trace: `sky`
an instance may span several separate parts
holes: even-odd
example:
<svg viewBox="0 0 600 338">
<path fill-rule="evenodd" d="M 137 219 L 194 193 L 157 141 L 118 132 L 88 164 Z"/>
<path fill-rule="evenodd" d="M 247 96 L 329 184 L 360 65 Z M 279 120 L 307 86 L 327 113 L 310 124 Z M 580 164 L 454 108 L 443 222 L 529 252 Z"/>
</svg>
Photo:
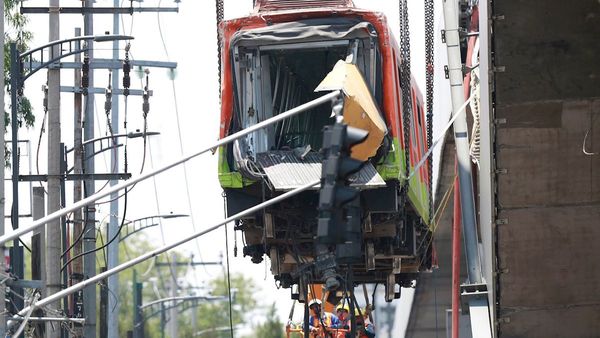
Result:
<svg viewBox="0 0 600 338">
<path fill-rule="evenodd" d="M 161 167 L 180 158 L 182 154 L 188 154 L 208 146 L 218 140 L 219 112 L 215 15 L 214 0 L 183 0 L 179 5 L 179 13 L 139 13 L 122 16 L 120 32 L 136 37 L 131 43 L 131 58 L 138 60 L 172 61 L 179 63 L 176 72 L 156 68 L 150 69 L 149 86 L 154 93 L 150 100 L 150 111 L 147 118 L 148 131 L 160 132 L 159 136 L 149 137 L 144 170 Z M 188 214 L 194 217 L 163 220 L 161 227 L 147 230 L 145 236 L 157 246 L 172 242 L 213 225 L 223 219 L 223 201 L 217 177 L 217 155 L 206 154 L 188 162 L 184 170 L 181 166 L 137 185 L 129 194 L 126 219 L 132 220 L 152 215 L 172 213 Z M 255 265 L 241 256 L 242 246 L 241 234 L 237 234 L 238 257 L 232 257 L 235 238 L 229 227 L 230 270 L 252 278 L 257 286 L 257 298 L 264 300 L 264 306 L 277 300 L 278 312 L 282 320 L 286 319 L 290 309 L 289 290 L 277 290 L 266 263 Z M 424 89 L 423 16 L 422 1 L 409 1 L 413 74 L 420 86 Z M 32 102 L 37 119 L 35 127 L 19 133 L 20 139 L 31 139 L 33 170 L 35 174 L 35 154 L 43 116 L 41 87 L 46 78 L 46 71 L 41 71 L 26 81 L 25 92 Z M 200 257 L 206 261 L 217 261 L 225 250 L 225 234 L 222 228 L 181 247 L 179 251 Z M 120 97 L 120 133 L 143 129 L 142 102 L 140 97 L 129 96 L 127 104 L 127 131 L 124 127 L 125 101 Z M 389 0 L 355 0 L 356 6 L 384 12 L 395 32 L 398 31 L 398 2 Z M 448 118 L 447 97 L 448 83 L 437 75 L 434 135 L 439 134 L 440 125 Z M 63 93 L 61 99 L 61 116 L 62 138 L 67 146 L 73 142 L 72 94 Z M 48 42 L 48 16 L 44 14 L 32 14 L 28 28 L 34 33 L 33 48 Z M 140 170 L 144 155 L 143 144 L 140 139 L 128 140 L 129 169 L 135 176 Z M 252 0 L 225 0 L 225 19 L 246 15 L 252 10 Z M 190 283 L 198 285 L 223 274 L 219 267 L 198 268 L 184 277 Z M 61 38 L 73 37 L 74 27 L 83 27 L 82 15 L 61 15 Z M 104 110 L 104 95 L 96 95 L 96 137 L 108 135 Z M 412 290 L 404 290 L 402 303 L 398 307 L 396 337 L 402 337 Z M 95 19 L 95 35 L 113 31 L 111 15 L 97 15 Z M 436 32 L 436 74 L 441 74 L 445 60 L 445 50 L 440 48 L 439 34 Z M 107 153 L 96 156 L 96 172 L 110 172 L 110 159 Z M 112 57 L 111 43 L 97 43 L 95 47 L 96 57 Z M 97 70 L 95 74 L 95 87 L 108 86 L 108 70 Z M 46 173 L 47 147 L 44 135 L 40 148 L 40 173 Z M 156 1 L 146 0 L 140 6 L 153 7 L 157 6 L 174 7 L 173 0 Z M 63 86 L 73 85 L 73 69 L 61 71 L 61 82 Z M 28 193 L 21 193 L 21 214 L 29 211 Z M 99 220 L 110 214 L 108 203 L 98 207 Z M 77 0 L 62 0 L 60 4 L 65 7 L 77 7 L 82 3 Z M 25 6 L 48 6 L 48 1 L 32 0 L 25 2 Z M 436 2 L 436 27 L 441 23 L 441 4 Z M 141 80 L 132 73 L 132 88 L 141 89 Z M 96 0 L 96 6 L 112 6 L 113 0 Z M 10 206 L 11 186 L 7 185 L 6 195 Z M 27 172 L 29 159 L 24 158 L 22 170 Z M 71 187 L 67 186 L 67 200 L 72 202 Z M 124 57 L 124 42 L 120 44 L 119 56 Z M 21 225 L 27 225 L 30 220 L 22 220 Z"/>
</svg>

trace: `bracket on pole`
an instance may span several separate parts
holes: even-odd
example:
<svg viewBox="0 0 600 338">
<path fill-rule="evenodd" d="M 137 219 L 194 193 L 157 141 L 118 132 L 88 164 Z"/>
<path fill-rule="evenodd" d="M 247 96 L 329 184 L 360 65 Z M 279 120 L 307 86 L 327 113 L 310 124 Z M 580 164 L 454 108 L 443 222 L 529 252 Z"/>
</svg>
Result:
<svg viewBox="0 0 600 338">
<path fill-rule="evenodd" d="M 487 305 L 488 299 L 488 293 L 487 286 L 484 282 L 480 284 L 462 284 L 460 288 L 460 294 L 461 308 L 462 314 L 470 314 L 470 305 L 473 300 L 484 301 Z"/>
</svg>

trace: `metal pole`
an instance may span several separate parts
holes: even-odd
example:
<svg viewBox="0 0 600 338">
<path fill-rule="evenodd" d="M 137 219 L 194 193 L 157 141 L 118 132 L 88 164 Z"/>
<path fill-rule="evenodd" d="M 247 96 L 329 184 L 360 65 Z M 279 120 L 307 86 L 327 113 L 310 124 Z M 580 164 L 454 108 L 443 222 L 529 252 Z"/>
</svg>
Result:
<svg viewBox="0 0 600 338">
<path fill-rule="evenodd" d="M 62 318 L 56 317 L 29 317 L 27 320 L 30 322 L 40 321 L 41 322 L 68 322 L 75 323 L 80 325 L 84 323 L 85 320 L 81 318 L 70 318 L 66 317 Z M 16 321 L 22 321 L 25 319 L 23 318 L 15 318 Z"/>
<path fill-rule="evenodd" d="M 42 226 L 39 231 L 36 231 L 32 237 L 32 280 L 43 280 L 45 277 L 45 230 Z M 32 192 L 33 196 L 33 202 L 32 215 L 34 220 L 42 218 L 45 214 L 45 192 L 43 187 L 34 187 Z M 45 326 L 44 323 L 37 323 L 35 326 L 35 337 L 44 337 Z M 36 316 L 43 316 L 43 311 L 37 310 L 31 313 Z M 41 293 L 42 297 L 46 297 L 46 291 L 42 288 Z"/>
<path fill-rule="evenodd" d="M 470 286 L 482 287 L 483 278 L 481 261 L 479 255 L 479 241 L 478 241 L 474 191 L 471 172 L 471 164 L 469 152 L 469 143 L 466 117 L 462 116 L 455 121 L 454 126 L 460 194 L 461 216 L 463 228 L 468 277 Z M 463 85 L 463 78 L 460 49 L 460 39 L 458 29 L 458 0 L 444 0 L 443 2 L 449 74 L 454 115 L 465 101 Z M 487 294 L 483 297 L 479 297 L 476 292 L 467 291 L 461 292 L 461 296 L 469 305 L 472 333 L 474 337 L 492 337 L 491 329 L 492 325 L 489 315 L 489 307 Z"/>
<path fill-rule="evenodd" d="M 217 229 L 226 224 L 245 216 L 250 215 L 269 206 L 273 205 L 314 187 L 318 185 L 321 181 L 314 181 L 266 201 L 229 217 L 210 227 L 205 230 L 196 233 L 172 243 L 148 252 L 129 261 L 123 263 L 112 269 L 87 279 L 80 283 L 72 286 L 53 295 L 40 300 L 31 305 L 24 308 L 16 315 L 21 316 L 27 313 L 32 306 L 37 308 L 45 306 L 71 294 L 89 285 L 94 285 L 101 280 L 138 264 L 190 241 L 194 239 L 209 233 Z M 15 323 L 9 322 L 10 326 Z"/>
<path fill-rule="evenodd" d="M 27 226 L 0 237 L 0 245 L 8 241 L 19 237 L 34 230 L 46 223 L 52 220 L 63 216 L 76 209 L 92 203 L 115 192 L 126 188 L 170 169 L 198 156 L 243 137 L 258 130 L 317 106 L 326 102 L 330 102 L 338 96 L 341 92 L 337 90 L 309 102 L 277 115 L 231 135 L 225 137 L 215 142 L 207 147 L 196 152 L 185 156 L 169 164 L 162 167 L 137 176 L 85 198 L 82 200 L 45 217 Z M 85 123 L 86 131 L 89 124 Z M 88 257 L 93 254 L 84 256 Z"/>
<path fill-rule="evenodd" d="M 177 297 L 177 292 L 178 288 L 177 281 L 177 272 L 175 263 L 177 259 L 176 253 L 171 253 L 171 273 L 170 294 L 172 298 Z M 178 316 L 178 311 L 177 306 L 172 306 L 170 310 L 170 338 L 178 338 L 178 322 L 177 324 Z M 177 301 L 173 300 L 174 305 Z"/>
<path fill-rule="evenodd" d="M 60 144 L 60 192 L 60 205 L 62 206 L 66 205 L 66 192 L 65 179 L 67 170 L 66 147 L 62 141 Z M 61 248 L 67 249 L 67 235 L 68 237 L 66 219 L 67 218 L 63 217 L 60 219 L 61 231 Z M 69 285 L 68 282 L 68 269 L 62 269 L 62 281 L 61 289 Z M 68 314 L 69 308 L 69 299 L 71 299 L 73 295 L 69 297 L 65 297 L 63 300 L 63 308 Z M 61 337 L 66 338 L 67 334 L 66 328 L 62 327 L 61 330 Z M 61 267 L 67 263 L 67 257 L 68 256 L 64 255 L 61 262 Z"/>
<path fill-rule="evenodd" d="M 460 315 L 459 311 L 460 305 L 460 256 L 461 248 L 460 244 L 461 228 L 460 199 L 460 191 L 458 185 L 458 178 L 455 178 L 454 183 L 454 212 L 452 232 L 452 293 L 451 297 L 452 303 L 452 338 L 460 338 L 459 333 Z"/>
<path fill-rule="evenodd" d="M 454 134 L 457 154 L 462 216 L 468 276 L 470 284 L 478 284 L 482 282 L 481 267 L 478 248 L 477 228 L 470 158 L 467 121 L 464 115 L 454 121 Z M 458 29 L 458 0 L 444 0 L 443 2 L 449 74 L 453 114 L 457 113 L 465 101 L 463 85 L 463 78 L 460 48 L 460 39 Z"/>
<path fill-rule="evenodd" d="M 87 338 L 92 338 L 96 337 L 96 285 L 91 285 L 83 290 L 83 309 L 86 321 L 84 328 L 84 336 Z M 83 240 L 83 251 L 91 251 L 96 248 L 95 215 L 95 209 L 93 205 L 85 207 L 85 224 Z M 94 129 L 95 125 L 94 112 L 94 95 L 90 93 L 85 97 L 84 114 L 84 140 L 90 140 L 94 138 Z M 84 271 L 84 278 L 92 278 L 96 273 L 96 253 L 90 253 L 83 257 Z M 91 174 L 95 172 L 95 164 L 94 157 L 90 155 L 95 153 L 93 143 L 88 143 L 83 150 L 87 158 L 83 166 L 85 174 Z M 84 36 L 93 35 L 93 15 L 87 12 L 84 16 Z M 93 195 L 95 191 L 95 184 L 93 179 L 88 179 L 84 181 L 84 198 Z M 89 88 L 94 88 L 94 74 L 93 67 L 90 67 L 89 76 Z M 88 55 L 90 62 L 93 62 L 93 41 L 88 41 L 89 47 Z M 85 0 L 84 4 L 87 9 L 93 7 L 94 0 Z"/>
<path fill-rule="evenodd" d="M 193 306 L 191 308 L 191 312 L 192 319 L 191 317 L 192 325 L 192 333 L 196 333 L 197 331 L 197 315 L 198 305 L 196 301 Z"/>
<path fill-rule="evenodd" d="M 12 193 L 13 199 L 11 219 L 13 229 L 18 229 L 19 225 L 19 196 L 18 191 L 19 163 L 18 140 L 18 118 L 17 114 L 18 108 L 18 95 L 21 85 L 21 73 L 16 43 L 11 43 L 11 106 L 12 154 Z M 23 278 L 23 256 L 19 248 L 19 241 L 15 239 L 13 242 L 13 247 L 10 256 L 10 262 L 13 273 L 19 278 Z M 20 308 L 24 305 L 21 297 L 11 295 L 10 297 L 14 306 Z M 16 295 L 23 296 L 23 289 L 16 287 L 13 290 Z"/>
<path fill-rule="evenodd" d="M 479 215 L 483 255 L 482 259 L 483 275 L 486 279 L 488 292 L 488 303 L 493 305 L 496 299 L 495 274 L 495 236 L 494 232 L 495 226 L 495 188 L 496 184 L 494 147 L 495 139 L 494 109 L 492 107 L 492 82 L 493 77 L 492 68 L 491 41 L 491 3 L 487 1 L 480 1 L 478 5 L 479 13 L 479 46 L 480 106 L 481 111 L 480 118 L 481 131 L 480 146 L 481 150 L 479 176 Z M 492 336 L 497 337 L 496 326 L 496 306 L 489 307 L 492 326 Z"/>
<path fill-rule="evenodd" d="M 133 338 L 143 338 L 143 322 L 141 306 L 142 306 L 142 290 L 143 284 L 137 281 L 137 271 L 133 268 L 133 282 L 132 286 L 133 290 L 133 308 L 134 312 L 133 333 Z"/>
<path fill-rule="evenodd" d="M 114 297 L 109 297 L 108 302 L 108 312 L 106 320 L 108 325 L 108 338 L 118 338 L 119 334 L 118 317 L 120 305 L 119 300 Z M 118 192 L 111 194 L 110 213 L 108 229 L 108 239 L 112 238 L 117 234 L 119 227 L 119 205 Z M 111 269 L 119 264 L 119 239 L 118 237 L 107 247 L 107 269 Z M 118 96 L 114 96 L 112 100 L 111 111 L 111 125 L 113 133 L 119 134 L 119 103 Z M 111 150 L 111 173 L 119 173 L 118 149 L 114 146 Z M 108 277 L 108 287 L 111 292 L 118 295 L 119 289 L 118 275 Z M 119 72 L 117 68 L 112 71 L 112 88 L 113 92 L 117 91 L 119 87 Z M 116 13 L 113 16 L 113 34 L 119 34 L 120 19 L 120 14 Z M 119 60 L 119 41 L 115 40 L 113 43 L 113 60 Z M 119 0 L 113 0 L 115 8 L 119 6 Z M 111 187 L 118 183 L 116 180 L 110 180 Z"/>
<path fill-rule="evenodd" d="M 60 181 L 61 167 L 60 144 L 61 135 L 60 124 L 60 69 L 55 65 L 51 65 L 48 70 L 48 182 L 47 186 L 48 192 L 47 210 L 49 214 L 61 209 L 60 201 L 61 197 Z M 60 291 L 62 285 L 60 271 L 61 243 L 60 218 L 47 223 L 46 262 L 47 266 L 46 273 L 47 296 L 52 295 Z M 49 23 L 49 41 L 55 41 L 60 39 L 58 9 L 60 5 L 60 0 L 50 0 Z M 54 338 L 60 337 L 60 330 L 47 323 L 46 328 L 47 337 Z M 59 45 L 51 48 L 51 58 L 60 55 Z M 59 304 L 52 304 L 49 308 L 55 310 L 59 309 Z"/>
<path fill-rule="evenodd" d="M 165 338 L 165 329 L 166 315 L 165 310 L 164 303 L 162 303 L 160 304 L 161 308 L 160 327 L 161 331 L 161 338 Z"/>
<path fill-rule="evenodd" d="M 105 278 L 100 284 L 102 285 L 100 289 L 100 302 L 99 313 L 100 311 L 99 318 L 100 318 L 99 323 L 99 331 L 100 337 L 108 337 L 108 327 L 106 322 L 109 293 L 107 286 L 107 281 Z M 101 267 L 101 272 L 107 271 L 107 267 Z"/>
</svg>

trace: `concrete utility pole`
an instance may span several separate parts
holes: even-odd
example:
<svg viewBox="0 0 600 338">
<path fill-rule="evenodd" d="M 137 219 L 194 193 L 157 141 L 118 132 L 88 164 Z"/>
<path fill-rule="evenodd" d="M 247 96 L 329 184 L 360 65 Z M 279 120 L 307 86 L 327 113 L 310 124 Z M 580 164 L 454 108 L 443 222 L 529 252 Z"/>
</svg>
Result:
<svg viewBox="0 0 600 338">
<path fill-rule="evenodd" d="M 34 232 L 32 239 L 32 244 L 31 248 L 32 252 L 31 266 L 32 272 L 32 280 L 43 280 L 46 274 L 45 267 L 45 242 L 46 236 L 44 227 L 39 229 L 41 230 Z M 45 192 L 43 187 L 34 187 L 32 192 L 33 194 L 33 200 L 32 215 L 34 220 L 37 220 L 45 216 Z M 43 322 L 35 324 L 35 337 L 43 337 L 44 335 L 45 327 Z M 32 315 L 41 317 L 44 315 L 42 310 L 38 309 L 33 312 Z M 41 290 L 42 297 L 46 297 L 46 290 Z"/>
<path fill-rule="evenodd" d="M 108 333 L 108 338 L 118 338 L 119 334 L 118 317 L 120 305 L 119 300 L 114 297 L 109 297 L 108 301 L 107 318 L 101 318 L 107 321 Z M 111 195 L 109 226 L 108 224 L 107 239 L 108 241 L 117 235 L 119 227 L 119 191 Z M 119 238 L 117 238 L 107 247 L 107 269 L 117 266 L 119 262 Z M 111 113 L 111 126 L 114 134 L 119 134 L 119 103 L 118 96 L 112 98 Z M 111 173 L 115 173 L 119 172 L 118 150 L 116 146 L 116 140 L 113 140 L 113 147 L 111 150 Z M 108 278 L 108 288 L 113 294 L 118 295 L 119 289 L 118 276 L 115 275 Z M 117 91 L 119 87 L 119 72 L 117 68 L 112 71 L 112 90 Z M 113 34 L 119 34 L 120 15 L 115 13 L 113 16 Z M 113 41 L 113 60 L 119 60 L 119 41 Z M 111 180 L 109 185 L 113 186 L 117 184 L 118 180 Z M 114 0 L 114 8 L 119 7 L 119 0 Z"/>
<path fill-rule="evenodd" d="M 171 256 L 171 268 L 170 266 L 171 274 L 170 293 L 171 297 L 177 297 L 178 284 L 177 283 L 177 272 L 176 267 L 177 257 L 175 253 L 172 253 Z M 176 306 L 172 306 L 170 310 L 170 323 L 169 321 L 170 329 L 170 338 L 178 338 L 178 326 L 177 322 L 178 318 L 178 310 Z"/>
<path fill-rule="evenodd" d="M 5 229 L 5 187 L 4 183 L 5 177 L 4 170 L 0 170 L 0 236 L 4 235 Z M 3 154 L 1 159 L 3 167 L 6 156 L 4 136 L 5 124 L 4 118 L 0 118 L 0 131 L 2 131 L 2 137 L 0 137 L 0 154 Z M 0 313 L 4 313 L 5 309 L 5 286 L 0 284 L 0 294 L 3 295 L 0 302 Z M 0 337 L 5 337 L 6 327 L 5 315 L 0 315 Z M 0 36 L 4 36 L 4 6 L 0 6 Z M 5 270 L 4 259 L 4 244 L 0 248 L 0 255 L 2 255 L 0 262 L 0 269 Z M 3 89 L 0 93 L 0 107 L 4 108 L 4 98 L 5 92 Z M 0 62 L 0 73 L 4 81 L 4 62 Z M 0 51 L 0 60 L 4 60 L 4 47 Z"/>
<path fill-rule="evenodd" d="M 48 200 L 47 210 L 49 214 L 60 209 L 60 201 L 61 197 L 60 184 L 61 163 L 60 150 L 61 135 L 60 126 L 60 68 L 52 64 L 48 70 Z M 47 223 L 46 259 L 47 266 L 46 271 L 46 277 L 47 295 L 53 295 L 61 290 L 60 260 L 61 254 L 61 242 L 60 219 Z M 49 29 L 49 41 L 55 41 L 60 39 L 58 8 L 61 0 L 50 0 Z M 56 327 L 47 322 L 46 327 L 47 338 L 60 338 L 60 330 Z M 59 45 L 52 48 L 52 57 L 60 55 Z M 49 307 L 54 310 L 58 310 L 59 305 L 55 303 Z"/>
<path fill-rule="evenodd" d="M 82 93 L 77 91 L 74 95 L 74 136 L 73 151 L 74 165 L 73 170 L 74 174 L 83 174 L 82 161 L 83 157 L 82 140 Z M 84 230 L 83 217 L 82 209 L 78 209 L 73 212 L 73 240 L 78 242 L 73 244 L 73 257 L 82 253 L 83 245 L 83 241 L 79 240 Z M 78 292 L 73 295 L 71 306 L 72 308 L 72 315 L 76 317 L 83 317 L 83 292 Z M 75 284 L 83 280 L 83 258 L 79 258 L 73 261 L 72 267 L 71 282 Z M 82 197 L 82 180 L 75 180 L 73 188 L 73 201 L 78 202 Z M 76 88 L 81 87 L 82 81 L 80 69 L 74 69 L 74 85 Z M 74 326 L 75 336 L 79 337 L 83 337 L 83 328 L 80 326 Z M 75 28 L 75 36 L 81 36 L 81 28 Z M 75 58 L 75 62 L 81 62 L 81 55 L 76 53 Z"/>
<path fill-rule="evenodd" d="M 83 291 L 84 312 L 86 320 L 84 328 L 84 336 L 87 338 L 92 338 L 96 337 L 96 285 L 89 285 Z M 85 216 L 86 222 L 84 232 L 83 241 L 84 251 L 94 250 L 96 246 L 95 217 L 95 209 L 94 205 L 85 206 Z M 94 138 L 94 94 L 89 94 L 85 96 L 84 115 L 84 140 L 90 140 Z M 84 147 L 84 152 L 86 159 L 84 165 L 84 170 L 85 174 L 91 174 L 95 172 L 95 163 L 93 155 L 94 153 L 94 143 L 92 141 Z M 93 277 L 96 273 L 96 253 L 91 253 L 84 256 L 84 279 Z M 93 15 L 90 13 L 84 13 L 84 35 L 90 36 L 93 35 Z M 84 198 L 93 195 L 95 191 L 95 184 L 93 178 L 87 178 L 84 183 Z M 92 67 L 90 67 L 88 78 L 88 88 L 94 88 L 94 72 Z M 89 50 L 87 56 L 92 63 L 93 58 L 93 42 L 89 41 Z M 85 8 L 92 8 L 94 0 L 85 0 Z"/>
</svg>

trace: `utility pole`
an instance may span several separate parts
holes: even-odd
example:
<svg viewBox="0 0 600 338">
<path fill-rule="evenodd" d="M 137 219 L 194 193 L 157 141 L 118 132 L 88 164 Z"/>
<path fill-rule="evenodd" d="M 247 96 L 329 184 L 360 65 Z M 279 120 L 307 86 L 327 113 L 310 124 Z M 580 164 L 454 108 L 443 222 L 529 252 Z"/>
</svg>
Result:
<svg viewBox="0 0 600 338">
<path fill-rule="evenodd" d="M 82 140 L 82 93 L 77 91 L 74 95 L 74 142 L 73 146 L 74 160 L 74 174 L 83 174 L 82 161 L 83 157 Z M 83 243 L 80 239 L 83 235 L 84 227 L 82 209 L 78 209 L 73 212 L 73 240 L 78 242 L 73 244 L 73 255 L 76 256 L 82 253 Z M 83 292 L 79 291 L 73 295 L 71 306 L 72 310 L 72 316 L 78 318 L 83 318 Z M 83 258 L 78 258 L 72 264 L 71 284 L 75 284 L 83 280 Z M 73 200 L 75 203 L 82 199 L 82 180 L 74 180 Z M 81 87 L 82 81 L 80 69 L 74 69 L 74 87 Z M 75 325 L 74 329 L 76 337 L 83 337 L 83 327 Z M 75 36 L 81 36 L 81 28 L 75 28 Z M 81 62 L 81 56 L 78 52 L 75 56 L 75 62 Z"/>
<path fill-rule="evenodd" d="M 170 268 L 171 272 L 171 276 L 170 291 L 171 297 L 177 297 L 177 291 L 178 287 L 177 282 L 176 260 L 177 258 L 175 253 L 172 253 L 171 258 L 171 266 Z M 176 306 L 173 306 L 170 310 L 170 338 L 178 338 L 178 326 L 177 322 L 178 318 L 178 311 Z"/>
<path fill-rule="evenodd" d="M 142 305 L 142 299 L 143 283 L 137 281 L 137 271 L 133 268 L 133 282 L 132 286 L 133 290 L 133 303 L 134 317 L 133 334 L 133 338 L 144 338 L 144 329 L 142 311 L 141 307 Z"/>
<path fill-rule="evenodd" d="M 119 300 L 114 297 L 108 297 L 108 306 L 107 317 L 100 320 L 107 320 L 108 332 L 108 338 L 118 338 L 119 334 L 118 317 L 120 305 Z M 119 199 L 118 197 L 119 191 L 111 195 L 109 224 L 107 230 L 107 241 L 118 235 L 119 229 Z M 119 262 L 119 238 L 117 238 L 107 247 L 107 269 L 117 266 Z M 118 97 L 112 99 L 111 110 L 111 129 L 114 134 L 119 134 L 119 102 Z M 113 140 L 113 146 L 111 150 L 111 173 L 115 173 L 119 172 L 118 150 L 116 146 L 116 140 Z M 119 288 L 118 277 L 119 276 L 115 275 L 108 278 L 108 288 L 113 294 L 118 295 Z M 112 71 L 112 91 L 118 91 L 119 85 L 119 72 L 117 68 Z M 113 16 L 113 34 L 119 34 L 120 15 L 116 13 Z M 119 41 L 113 41 L 113 60 L 119 60 Z M 111 187 L 117 184 L 117 180 L 110 180 Z M 114 7 L 119 7 L 119 0 L 114 0 Z"/>
<path fill-rule="evenodd" d="M 31 258 L 32 280 L 43 280 L 45 277 L 45 257 L 44 253 L 45 247 L 45 230 L 42 226 L 39 231 L 36 231 L 32 237 Z M 43 187 L 33 187 L 33 205 L 32 212 L 33 220 L 37 220 L 45 216 L 45 192 Z M 35 337 L 43 337 L 45 329 L 44 323 L 35 323 Z M 34 316 L 44 317 L 43 310 L 38 309 L 31 314 Z M 45 297 L 46 294 L 45 290 L 42 290 L 42 297 Z"/>
<path fill-rule="evenodd" d="M 48 199 L 47 212 L 51 213 L 61 209 L 60 201 L 61 197 L 60 182 L 61 165 L 60 146 L 60 69 L 55 65 L 50 65 L 48 72 L 48 183 Z M 55 294 L 61 290 L 60 260 L 61 254 L 61 234 L 60 227 L 61 221 L 57 220 L 47 223 L 46 230 L 47 237 L 46 246 L 46 276 L 47 296 Z M 61 0 L 50 0 L 49 25 L 49 41 L 55 41 L 60 39 L 58 8 Z M 51 323 L 46 323 L 47 338 L 60 338 L 60 330 L 56 329 Z M 59 45 L 52 48 L 52 57 L 60 55 Z M 59 305 L 55 303 L 48 308 L 58 311 Z"/>
<path fill-rule="evenodd" d="M 89 285 L 83 291 L 83 296 L 84 312 L 86 320 L 84 328 L 84 336 L 87 338 L 96 338 L 96 285 Z M 83 240 L 84 251 L 90 251 L 96 249 L 95 214 L 95 205 L 89 205 L 85 207 L 85 226 Z M 85 95 L 84 122 L 84 140 L 90 140 L 94 138 L 94 94 Z M 94 143 L 91 142 L 84 147 L 84 152 L 86 159 L 84 163 L 84 170 L 85 174 L 91 174 L 95 172 L 95 164 L 94 157 L 90 155 L 95 154 L 94 147 Z M 96 257 L 95 253 L 91 253 L 84 256 L 84 278 L 86 279 L 95 276 L 96 268 Z M 84 14 L 84 35 L 93 36 L 93 14 L 89 12 Z M 93 195 L 95 191 L 95 184 L 93 178 L 87 178 L 84 183 L 84 198 Z M 93 68 L 90 66 L 87 83 L 89 89 L 94 87 L 94 75 Z M 93 42 L 90 40 L 88 54 L 84 56 L 93 61 Z M 84 8 L 92 8 L 94 0 L 85 0 Z"/>
<path fill-rule="evenodd" d="M 197 308 L 198 308 L 197 303 L 197 301 L 191 309 L 192 323 L 192 332 L 194 335 L 197 331 L 197 313 L 198 315 Z"/>
</svg>

